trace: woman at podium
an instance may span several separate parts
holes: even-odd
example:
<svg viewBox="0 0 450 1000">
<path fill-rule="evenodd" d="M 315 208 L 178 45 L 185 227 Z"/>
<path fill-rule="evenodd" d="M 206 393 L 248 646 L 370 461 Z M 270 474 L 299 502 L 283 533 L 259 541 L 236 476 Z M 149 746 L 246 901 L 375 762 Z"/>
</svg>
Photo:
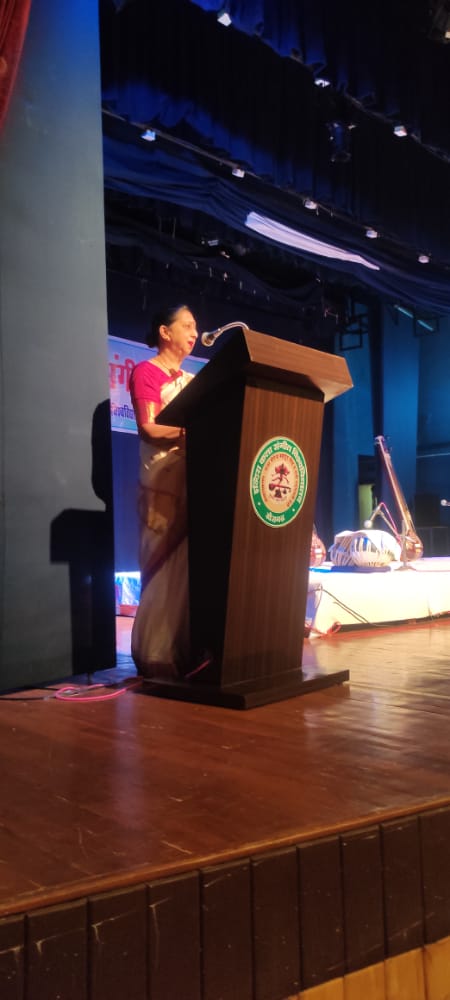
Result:
<svg viewBox="0 0 450 1000">
<path fill-rule="evenodd" d="M 186 484 L 185 465 L 185 438 L 183 428 L 155 424 L 156 418 L 170 401 L 184 388 L 193 376 L 181 369 L 183 360 L 192 352 L 198 336 L 195 318 L 187 305 L 181 305 L 161 311 L 154 317 L 146 341 L 149 347 L 157 347 L 157 354 L 137 364 L 130 375 L 130 391 L 140 439 L 140 459 L 138 497 L 138 510 L 140 525 L 140 546 L 141 596 L 132 632 L 131 644 L 132 656 L 139 672 L 148 677 L 173 678 L 179 675 L 189 651 L 189 627 Z"/>
</svg>

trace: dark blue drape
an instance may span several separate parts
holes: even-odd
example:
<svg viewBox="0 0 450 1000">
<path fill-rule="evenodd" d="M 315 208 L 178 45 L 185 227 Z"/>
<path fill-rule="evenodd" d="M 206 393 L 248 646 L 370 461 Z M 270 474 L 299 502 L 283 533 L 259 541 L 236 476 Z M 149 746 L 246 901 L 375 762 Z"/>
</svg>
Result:
<svg viewBox="0 0 450 1000">
<path fill-rule="evenodd" d="M 379 245 L 357 236 L 352 226 L 336 225 L 332 217 L 311 217 L 300 205 L 296 210 L 287 197 L 283 198 L 269 188 L 246 179 L 242 181 L 216 176 L 188 152 L 182 157 L 158 148 L 158 144 L 129 145 L 105 135 L 104 144 L 105 187 L 140 197 L 154 198 L 200 210 L 242 232 L 249 233 L 246 222 L 249 212 L 257 212 L 285 225 L 349 251 L 354 251 L 380 267 L 377 271 L 369 270 L 359 264 L 334 261 L 328 263 L 316 254 L 309 257 L 319 265 L 328 266 L 344 275 L 353 276 L 369 287 L 389 298 L 427 310 L 445 312 L 450 309 L 450 284 L 446 275 L 440 276 L 434 271 L 413 261 L 397 267 Z M 138 234 L 135 224 L 128 232 L 121 227 L 120 235 L 109 230 L 108 237 L 123 242 L 146 242 L 145 227 Z M 303 252 L 292 250 L 299 256 L 304 256 Z"/>
<path fill-rule="evenodd" d="M 432 96 L 450 86 L 448 50 L 428 40 L 424 3 L 382 0 L 372 6 L 351 0 L 339 4 L 332 0 L 230 0 L 233 28 L 221 27 L 212 13 L 223 5 L 216 0 L 141 0 L 116 5 L 107 0 L 101 4 L 102 20 L 103 105 L 128 122 L 150 124 L 217 157 L 237 162 L 261 180 L 240 187 L 185 154 L 171 157 L 105 140 L 105 179 L 108 187 L 198 207 L 242 230 L 248 210 L 258 210 L 337 244 L 375 257 L 382 266 L 378 273 L 355 272 L 367 284 L 390 297 L 438 311 L 448 308 L 450 205 L 447 162 L 419 143 L 419 138 L 450 147 L 450 116 L 434 113 Z M 350 131 L 350 156 L 347 163 L 332 162 L 328 123 L 338 120 L 357 126 Z M 383 114 L 404 116 L 417 137 L 397 140 Z M 305 221 L 300 198 L 310 193 L 326 210 Z M 323 90 L 314 85 L 314 72 L 325 67 L 336 88 Z M 367 224 L 378 230 L 382 237 L 375 247 L 363 237 Z M 418 251 L 432 253 L 432 265 L 424 270 L 416 261 Z"/>
</svg>

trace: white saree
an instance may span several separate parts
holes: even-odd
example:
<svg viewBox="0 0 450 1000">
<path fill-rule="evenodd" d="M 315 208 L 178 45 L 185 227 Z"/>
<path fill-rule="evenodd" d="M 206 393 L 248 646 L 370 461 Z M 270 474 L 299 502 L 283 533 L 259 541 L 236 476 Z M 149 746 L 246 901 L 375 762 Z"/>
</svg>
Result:
<svg viewBox="0 0 450 1000">
<path fill-rule="evenodd" d="M 146 677 L 166 679 L 180 676 L 188 664 L 189 648 L 189 609 L 186 475 L 184 437 L 175 446 L 163 450 L 141 439 L 138 507 L 140 526 L 140 541 L 141 597 L 132 631 L 131 646 L 132 656 L 139 672 Z M 161 390 L 162 409 L 183 389 L 193 376 L 183 371 L 178 379 L 163 386 Z"/>
</svg>

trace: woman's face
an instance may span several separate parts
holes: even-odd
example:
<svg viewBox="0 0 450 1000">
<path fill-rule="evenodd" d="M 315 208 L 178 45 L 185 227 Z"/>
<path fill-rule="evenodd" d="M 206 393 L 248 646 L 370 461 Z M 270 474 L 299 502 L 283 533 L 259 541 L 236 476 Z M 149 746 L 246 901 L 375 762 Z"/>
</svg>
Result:
<svg viewBox="0 0 450 1000">
<path fill-rule="evenodd" d="M 161 327 L 160 330 L 161 337 L 163 342 L 161 346 L 168 346 L 181 356 L 186 356 L 191 353 L 196 342 L 198 335 L 195 318 L 187 308 L 182 308 L 177 313 L 173 321 L 170 325 Z"/>
</svg>

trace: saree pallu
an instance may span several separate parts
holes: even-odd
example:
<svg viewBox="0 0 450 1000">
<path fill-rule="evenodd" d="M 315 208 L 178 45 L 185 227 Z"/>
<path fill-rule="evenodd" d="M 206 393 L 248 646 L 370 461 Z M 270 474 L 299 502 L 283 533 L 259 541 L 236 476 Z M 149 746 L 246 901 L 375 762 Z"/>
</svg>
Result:
<svg viewBox="0 0 450 1000">
<path fill-rule="evenodd" d="M 141 597 L 132 631 L 131 644 L 132 656 L 139 672 L 148 677 L 172 678 L 183 674 L 187 670 L 189 651 L 189 614 L 186 467 L 184 437 L 180 443 L 168 450 L 159 450 L 151 444 L 141 441 L 140 483 L 138 489 L 138 510 L 140 525 L 140 545 L 139 560 L 141 572 Z"/>
</svg>

